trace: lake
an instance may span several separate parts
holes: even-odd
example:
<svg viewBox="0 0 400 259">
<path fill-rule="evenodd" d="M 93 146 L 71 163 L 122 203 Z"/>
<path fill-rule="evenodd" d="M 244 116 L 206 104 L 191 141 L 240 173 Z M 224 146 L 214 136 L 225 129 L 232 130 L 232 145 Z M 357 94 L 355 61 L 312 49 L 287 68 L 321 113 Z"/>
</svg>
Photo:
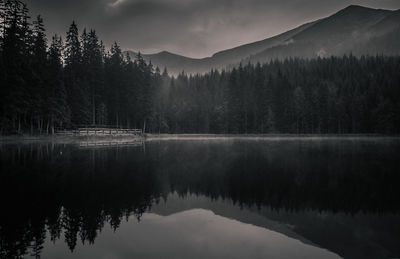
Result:
<svg viewBox="0 0 400 259">
<path fill-rule="evenodd" d="M 400 257 L 400 139 L 387 137 L 224 137 L 151 138 L 143 142 L 93 141 L 70 142 L 34 141 L 0 144 L 0 196 L 1 202 L 0 225 L 0 258 L 7 258 L 391 258 Z"/>
</svg>

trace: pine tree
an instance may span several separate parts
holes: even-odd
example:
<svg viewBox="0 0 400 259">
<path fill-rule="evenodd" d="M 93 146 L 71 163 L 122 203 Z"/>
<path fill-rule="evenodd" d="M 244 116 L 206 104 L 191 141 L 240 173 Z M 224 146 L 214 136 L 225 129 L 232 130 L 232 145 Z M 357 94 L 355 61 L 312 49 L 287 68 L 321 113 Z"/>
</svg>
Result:
<svg viewBox="0 0 400 259">
<path fill-rule="evenodd" d="M 36 122 L 37 128 L 40 135 L 43 129 L 44 123 L 44 118 L 47 117 L 47 102 L 46 97 L 47 93 L 45 88 L 48 83 L 46 78 L 48 74 L 47 71 L 47 45 L 43 20 L 39 14 L 33 23 L 32 46 L 32 52 L 31 71 L 32 75 L 29 86 L 30 94 L 31 98 L 32 98 L 30 110 L 32 114 L 31 116 Z"/>
<path fill-rule="evenodd" d="M 91 119 L 92 124 L 96 124 L 96 111 L 97 109 L 96 104 L 101 102 L 100 95 L 103 91 L 104 81 L 104 71 L 102 51 L 102 47 L 100 43 L 96 34 L 95 30 L 91 30 L 87 35 L 86 28 L 83 33 L 81 38 L 82 44 L 82 54 L 83 76 L 85 84 L 88 86 L 88 90 L 90 94 L 91 110 Z"/>
<path fill-rule="evenodd" d="M 68 101 L 71 111 L 71 121 L 73 125 L 88 124 L 91 118 L 90 99 L 87 83 L 83 80 L 82 51 L 81 44 L 79 40 L 78 28 L 75 22 L 72 23 L 67 33 L 66 42 L 64 53 L 65 59 L 65 85 L 68 97 Z"/>
<path fill-rule="evenodd" d="M 153 69 L 151 63 L 147 65 L 140 53 L 137 54 L 136 61 L 138 69 L 138 108 L 140 112 L 138 115 L 140 122 L 142 122 L 144 132 L 146 129 L 146 123 L 151 122 L 152 118 L 153 106 L 153 91 L 151 81 L 153 74 Z"/>
<path fill-rule="evenodd" d="M 129 128 L 136 124 L 137 116 L 136 104 L 137 100 L 137 82 L 136 77 L 137 69 L 136 65 L 132 60 L 128 52 L 126 55 L 126 62 L 124 63 L 123 78 L 124 91 L 125 93 L 123 97 L 124 99 L 124 105 L 122 109 L 125 111 L 126 123 L 127 127 Z"/>
<path fill-rule="evenodd" d="M 124 62 L 122 52 L 118 44 L 115 42 L 112 46 L 110 51 L 110 55 L 106 58 L 105 67 L 105 84 L 106 86 L 105 93 L 107 97 L 107 104 L 109 115 L 109 121 L 116 125 L 118 127 L 122 127 L 123 123 L 123 118 L 121 118 L 123 111 L 122 104 L 123 106 L 124 90 L 123 74 Z"/>
<path fill-rule="evenodd" d="M 54 134 L 56 127 L 62 128 L 68 126 L 70 122 L 70 109 L 67 102 L 67 94 L 64 83 L 63 76 L 63 65 L 62 61 L 63 45 L 62 38 L 56 35 L 52 39 L 48 54 L 48 70 L 49 74 L 47 87 L 46 89 L 47 95 L 48 119 L 50 127 L 51 133 Z"/>
<path fill-rule="evenodd" d="M 12 131 L 22 133 L 23 122 L 27 119 L 27 115 L 30 107 L 31 99 L 27 91 L 27 82 L 29 82 L 30 72 L 29 66 L 30 56 L 30 37 L 29 18 L 27 8 L 21 2 L 8 0 L 4 5 L 3 22 L 2 26 L 3 31 L 2 36 L 2 56 L 4 68 L 3 75 L 4 78 L 2 90 L 2 127 L 7 131 Z"/>
</svg>

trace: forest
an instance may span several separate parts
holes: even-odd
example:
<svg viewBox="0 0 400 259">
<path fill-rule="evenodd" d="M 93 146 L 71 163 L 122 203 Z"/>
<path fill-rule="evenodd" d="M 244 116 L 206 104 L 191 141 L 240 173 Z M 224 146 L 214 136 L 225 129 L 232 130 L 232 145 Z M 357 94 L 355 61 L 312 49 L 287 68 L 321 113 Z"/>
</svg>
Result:
<svg viewBox="0 0 400 259">
<path fill-rule="evenodd" d="M 80 33 L 76 22 L 72 22 L 64 38 L 56 34 L 49 40 L 47 38 L 43 19 L 40 15 L 32 19 L 26 4 L 17 0 L 0 0 L 1 27 L 0 36 L 0 135 L 17 134 L 52 134 L 58 129 L 71 129 L 86 125 L 109 125 L 121 128 L 140 128 L 149 133 L 204 133 L 237 134 L 287 133 L 326 134 L 371 133 L 400 134 L 400 57 L 378 55 L 354 56 L 350 53 L 346 56 L 311 59 L 298 59 L 272 60 L 264 64 L 241 64 L 227 71 L 212 70 L 207 74 L 187 75 L 184 71 L 176 76 L 168 75 L 167 68 L 155 68 L 138 53 L 135 58 L 125 54 L 116 42 L 110 48 L 106 48 L 94 29 L 83 29 Z"/>
</svg>

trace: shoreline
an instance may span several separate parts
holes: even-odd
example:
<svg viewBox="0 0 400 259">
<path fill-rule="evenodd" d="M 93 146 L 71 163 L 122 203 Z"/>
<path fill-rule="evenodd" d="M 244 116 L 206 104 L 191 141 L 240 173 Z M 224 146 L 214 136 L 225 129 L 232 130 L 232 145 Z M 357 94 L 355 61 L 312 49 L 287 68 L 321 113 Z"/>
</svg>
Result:
<svg viewBox="0 0 400 259">
<path fill-rule="evenodd" d="M 145 141 L 170 140 L 362 140 L 383 139 L 387 139 L 400 140 L 400 135 L 386 134 L 146 134 Z"/>
<path fill-rule="evenodd" d="M 388 134 L 153 134 L 147 133 L 142 136 L 93 136 L 70 136 L 48 135 L 36 135 L 6 136 L 0 136 L 0 144 L 27 142 L 47 142 L 62 143 L 66 144 L 70 143 L 74 143 L 82 141 L 111 141 L 115 140 L 122 141 L 146 141 L 169 140 L 247 140 L 292 140 L 296 139 L 311 140 L 338 140 L 342 139 L 343 140 L 347 139 L 351 140 L 386 139 L 400 139 L 400 135 Z"/>
<path fill-rule="evenodd" d="M 121 136 L 123 135 L 117 136 L 103 136 L 99 135 L 95 136 L 74 136 L 52 135 L 23 135 L 19 136 L 0 136 L 0 144 L 4 144 L 23 143 L 47 142 L 65 144 L 72 144 L 81 142 L 86 141 L 115 141 L 113 140 L 122 141 L 143 141 L 145 137 L 141 136 Z"/>
</svg>

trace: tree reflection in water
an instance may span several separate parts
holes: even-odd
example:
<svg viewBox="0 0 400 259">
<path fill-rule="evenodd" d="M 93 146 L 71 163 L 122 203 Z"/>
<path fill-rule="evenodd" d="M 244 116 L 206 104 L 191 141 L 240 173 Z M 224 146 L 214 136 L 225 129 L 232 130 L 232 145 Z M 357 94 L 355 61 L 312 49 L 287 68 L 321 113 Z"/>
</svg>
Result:
<svg viewBox="0 0 400 259">
<path fill-rule="evenodd" d="M 53 242 L 63 237 L 72 252 L 79 241 L 92 244 L 106 223 L 116 231 L 123 219 L 133 215 L 139 220 L 142 214 L 174 192 L 183 197 L 187 195 L 204 195 L 209 198 L 230 200 L 241 207 L 269 208 L 273 211 L 280 211 L 281 215 L 307 211 L 353 214 L 359 213 L 379 215 L 398 215 L 400 207 L 398 182 L 399 178 L 400 144 L 398 140 L 386 139 L 353 141 L 348 139 L 307 141 L 302 139 L 275 141 L 174 141 L 146 142 L 146 148 L 132 146 L 92 149 L 81 149 L 75 146 L 51 143 L 5 144 L 0 146 L 1 159 L 0 190 L 2 209 L 0 216 L 0 258 L 17 258 L 27 254 L 40 255 L 47 233 Z M 393 227 L 388 237 L 400 234 L 399 228 Z M 394 216 L 396 223 L 400 221 L 398 216 Z"/>
</svg>

